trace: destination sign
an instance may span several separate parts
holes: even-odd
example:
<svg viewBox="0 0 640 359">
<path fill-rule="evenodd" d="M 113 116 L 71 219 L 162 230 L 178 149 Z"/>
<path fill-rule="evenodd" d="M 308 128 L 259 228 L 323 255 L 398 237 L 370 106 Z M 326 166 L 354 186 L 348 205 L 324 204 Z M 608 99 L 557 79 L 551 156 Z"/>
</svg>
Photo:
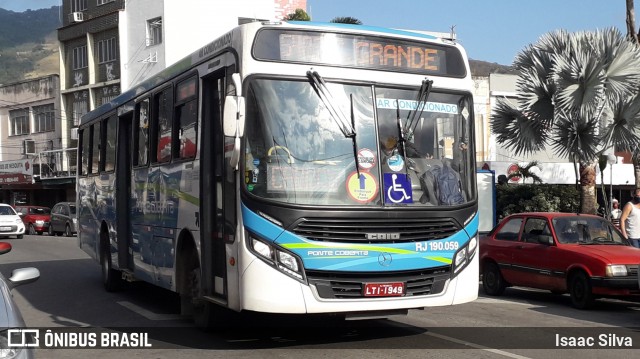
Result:
<svg viewBox="0 0 640 359">
<path fill-rule="evenodd" d="M 440 44 L 361 35 L 306 31 L 271 29 L 265 29 L 258 34 L 253 49 L 255 58 L 262 60 L 342 66 L 406 72 L 419 74 L 458 77 L 464 77 L 467 73 L 461 53 L 457 48 Z"/>
</svg>

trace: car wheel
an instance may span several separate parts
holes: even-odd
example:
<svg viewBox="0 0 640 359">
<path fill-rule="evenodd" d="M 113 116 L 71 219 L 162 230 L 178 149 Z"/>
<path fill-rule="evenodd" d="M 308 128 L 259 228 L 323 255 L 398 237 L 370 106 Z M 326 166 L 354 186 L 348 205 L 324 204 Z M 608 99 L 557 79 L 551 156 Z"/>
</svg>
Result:
<svg viewBox="0 0 640 359">
<path fill-rule="evenodd" d="M 483 271 L 483 288 L 486 294 L 494 296 L 502 295 L 506 287 L 506 284 L 496 263 L 490 262 L 484 264 Z"/>
<path fill-rule="evenodd" d="M 35 228 L 34 230 L 33 224 L 29 224 L 28 230 L 28 234 L 31 235 L 35 235 L 36 233 Z"/>
<path fill-rule="evenodd" d="M 23 237 L 22 233 L 21 235 L 17 235 L 16 238 L 18 239 L 22 239 Z"/>
<path fill-rule="evenodd" d="M 595 298 L 592 291 L 590 280 L 586 273 L 582 272 L 578 272 L 570 277 L 569 290 L 572 303 L 575 308 L 582 309 L 588 309 L 592 307 L 595 302 Z"/>
<path fill-rule="evenodd" d="M 65 228 L 65 234 L 67 237 L 71 237 L 72 235 L 71 228 L 70 230 L 70 226 L 68 223 Z"/>
</svg>

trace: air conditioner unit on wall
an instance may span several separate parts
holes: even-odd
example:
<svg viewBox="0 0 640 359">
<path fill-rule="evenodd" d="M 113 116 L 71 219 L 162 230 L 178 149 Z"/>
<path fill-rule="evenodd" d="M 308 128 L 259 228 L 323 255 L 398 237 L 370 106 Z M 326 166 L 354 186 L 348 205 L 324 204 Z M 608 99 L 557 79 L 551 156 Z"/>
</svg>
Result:
<svg viewBox="0 0 640 359">
<path fill-rule="evenodd" d="M 70 14 L 70 22 L 81 22 L 84 20 L 82 12 L 74 12 Z"/>
<path fill-rule="evenodd" d="M 77 140 L 78 138 L 78 128 L 71 128 L 70 137 L 73 140 Z"/>
<path fill-rule="evenodd" d="M 28 155 L 35 155 L 36 153 L 36 148 L 35 141 L 33 140 L 23 140 L 23 154 Z"/>
</svg>

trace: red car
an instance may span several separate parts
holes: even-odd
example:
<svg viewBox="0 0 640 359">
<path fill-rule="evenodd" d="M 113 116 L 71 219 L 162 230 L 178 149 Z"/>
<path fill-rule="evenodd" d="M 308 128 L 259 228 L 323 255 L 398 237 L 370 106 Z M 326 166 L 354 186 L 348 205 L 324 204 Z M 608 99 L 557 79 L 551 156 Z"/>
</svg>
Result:
<svg viewBox="0 0 640 359">
<path fill-rule="evenodd" d="M 15 210 L 22 219 L 28 234 L 32 235 L 36 234 L 40 235 L 49 230 L 50 222 L 51 221 L 50 217 L 51 211 L 49 207 L 24 205 L 16 205 Z"/>
<path fill-rule="evenodd" d="M 549 290 L 554 293 L 569 293 L 573 304 L 577 308 L 586 309 L 592 306 L 597 297 L 640 297 L 638 268 L 640 264 L 640 249 L 633 247 L 611 223 L 603 218 L 593 215 L 562 213 L 521 213 L 506 217 L 487 235 L 480 239 L 480 255 L 483 289 L 489 295 L 501 295 L 508 286 L 528 287 Z"/>
</svg>

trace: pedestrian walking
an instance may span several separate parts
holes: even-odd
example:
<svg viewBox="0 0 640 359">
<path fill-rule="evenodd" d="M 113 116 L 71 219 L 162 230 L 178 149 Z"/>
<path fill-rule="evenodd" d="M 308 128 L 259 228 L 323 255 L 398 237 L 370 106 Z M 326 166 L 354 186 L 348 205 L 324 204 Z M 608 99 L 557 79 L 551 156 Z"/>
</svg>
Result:
<svg viewBox="0 0 640 359">
<path fill-rule="evenodd" d="M 637 188 L 634 192 L 634 198 L 623 207 L 620 219 L 620 228 L 623 234 L 631 243 L 635 247 L 640 248 L 640 188 Z"/>
</svg>

